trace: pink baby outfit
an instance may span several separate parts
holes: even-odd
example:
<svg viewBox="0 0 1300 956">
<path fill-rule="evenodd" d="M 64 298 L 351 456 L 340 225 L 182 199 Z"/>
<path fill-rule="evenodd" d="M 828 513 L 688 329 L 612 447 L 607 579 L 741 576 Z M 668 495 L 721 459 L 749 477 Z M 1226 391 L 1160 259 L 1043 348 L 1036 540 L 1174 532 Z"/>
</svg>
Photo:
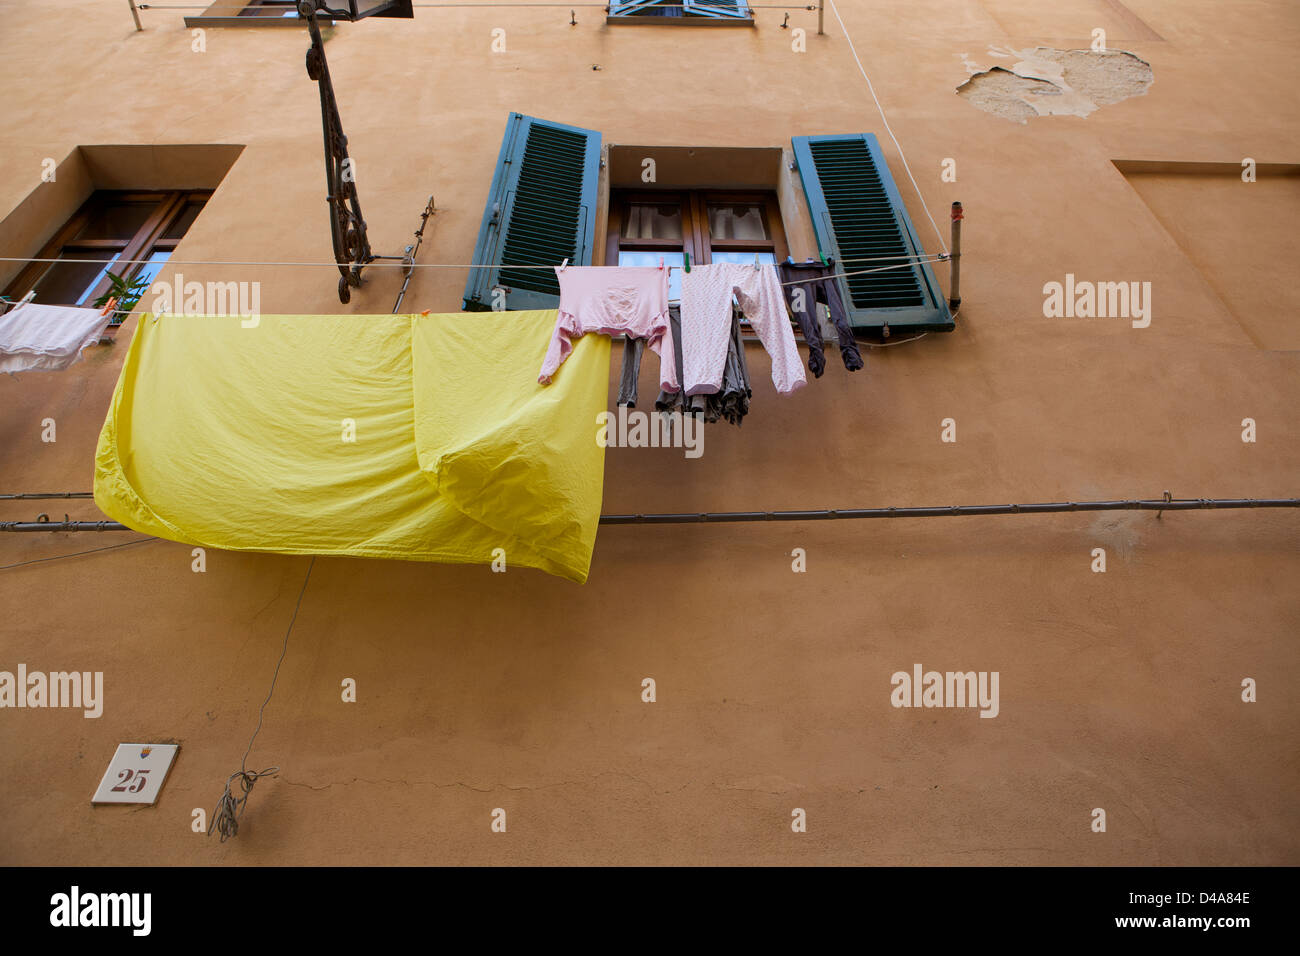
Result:
<svg viewBox="0 0 1300 956">
<path fill-rule="evenodd" d="M 734 293 L 746 318 L 771 357 L 773 381 L 779 393 L 790 393 L 806 384 L 806 377 L 796 344 L 775 266 L 723 262 L 699 266 L 681 275 L 681 340 L 684 386 L 688 395 L 717 393 L 721 388 L 732 326 L 732 297 Z"/>
<path fill-rule="evenodd" d="M 661 389 L 676 392 L 680 387 L 676 379 L 672 336 L 668 313 L 668 273 L 666 269 L 638 267 L 580 267 L 556 268 L 560 289 L 559 315 L 538 381 L 544 385 L 549 384 L 556 371 L 572 351 L 574 340 L 589 332 L 643 338 L 660 358 Z"/>
</svg>

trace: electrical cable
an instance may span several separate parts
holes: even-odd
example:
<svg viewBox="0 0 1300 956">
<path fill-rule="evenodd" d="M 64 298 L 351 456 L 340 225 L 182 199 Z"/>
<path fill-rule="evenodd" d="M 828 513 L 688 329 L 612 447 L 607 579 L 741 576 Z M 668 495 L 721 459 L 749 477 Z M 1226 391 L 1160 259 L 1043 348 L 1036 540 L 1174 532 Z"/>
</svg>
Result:
<svg viewBox="0 0 1300 956">
<path fill-rule="evenodd" d="M 286 654 L 289 639 L 314 567 L 315 555 L 313 555 L 284 638 L 280 655 L 275 667 L 269 692 L 259 711 L 259 718 L 241 763 L 241 769 L 229 777 L 208 829 L 208 837 L 215 829 L 219 834 L 220 842 L 237 835 L 239 822 L 254 785 L 258 779 L 278 773 L 279 767 L 272 767 L 257 771 L 247 771 L 246 764 L 256 738 L 262 728 L 264 711 L 273 696 L 280 668 Z M 237 799 L 232 795 L 231 785 L 237 778 L 240 782 L 242 796 Z"/>
<path fill-rule="evenodd" d="M 103 551 L 117 549 L 160 539 L 155 536 L 145 538 L 72 553 L 24 561 L 6 565 L 0 565 L 0 571 L 29 565 L 85 555 Z M 120 529 L 104 529 L 107 530 L 132 530 L 124 527 Z"/>
</svg>

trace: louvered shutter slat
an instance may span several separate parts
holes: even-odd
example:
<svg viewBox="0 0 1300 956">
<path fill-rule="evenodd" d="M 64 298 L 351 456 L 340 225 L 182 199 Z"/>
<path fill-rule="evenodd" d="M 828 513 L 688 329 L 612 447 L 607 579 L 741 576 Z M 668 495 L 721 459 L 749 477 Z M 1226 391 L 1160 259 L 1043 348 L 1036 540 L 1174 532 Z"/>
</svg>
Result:
<svg viewBox="0 0 1300 956">
<path fill-rule="evenodd" d="M 741 18 L 747 19 L 749 15 L 748 4 L 743 0 L 681 0 L 685 12 L 689 15 L 712 17 Z"/>
<path fill-rule="evenodd" d="M 472 310 L 491 309 L 494 288 L 504 287 L 506 309 L 555 308 L 558 304 L 559 285 L 551 268 L 517 268 L 521 266 L 559 266 L 567 257 L 573 265 L 590 265 L 594 235 L 594 213 L 600 149 L 600 133 L 511 113 L 474 253 L 473 263 L 493 267 L 471 270 L 465 293 L 465 308 Z"/>
<path fill-rule="evenodd" d="M 947 330 L 954 325 L 929 264 L 907 259 L 925 254 L 873 134 L 851 134 L 835 136 L 796 137 L 792 142 L 821 251 L 836 258 L 837 272 L 856 273 L 840 279 L 853 326 L 875 330 L 885 325 L 901 331 L 913 328 Z M 887 266 L 901 266 L 877 272 Z"/>
</svg>

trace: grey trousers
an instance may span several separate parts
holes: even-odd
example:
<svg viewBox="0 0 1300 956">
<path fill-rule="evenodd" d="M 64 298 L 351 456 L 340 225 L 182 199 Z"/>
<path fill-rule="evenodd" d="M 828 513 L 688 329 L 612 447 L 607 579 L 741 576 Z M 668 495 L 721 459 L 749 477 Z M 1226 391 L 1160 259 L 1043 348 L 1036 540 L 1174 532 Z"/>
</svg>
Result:
<svg viewBox="0 0 1300 956">
<path fill-rule="evenodd" d="M 808 261 L 802 264 L 783 263 L 778 266 L 786 299 L 809 347 L 809 368 L 816 377 L 821 377 L 825 367 L 823 340 L 816 314 L 816 305 L 819 301 L 826 304 L 838 335 L 841 356 L 846 368 L 852 372 L 863 368 L 863 360 L 856 345 L 837 283 L 832 277 L 835 273 L 834 267 Z"/>
<path fill-rule="evenodd" d="M 680 392 L 672 393 L 661 391 L 655 402 L 656 411 L 682 410 L 686 414 L 702 414 L 706 422 L 713 423 L 723 418 L 738 426 L 747 413 L 752 394 L 738 317 L 733 310 L 731 334 L 721 389 L 717 394 L 685 396 Z M 645 344 L 643 339 L 625 339 L 617 404 L 635 407 L 638 395 L 638 377 Z M 683 381 L 683 362 L 679 344 L 681 340 L 680 307 L 670 305 L 669 316 L 673 339 L 673 358 L 678 382 Z"/>
</svg>

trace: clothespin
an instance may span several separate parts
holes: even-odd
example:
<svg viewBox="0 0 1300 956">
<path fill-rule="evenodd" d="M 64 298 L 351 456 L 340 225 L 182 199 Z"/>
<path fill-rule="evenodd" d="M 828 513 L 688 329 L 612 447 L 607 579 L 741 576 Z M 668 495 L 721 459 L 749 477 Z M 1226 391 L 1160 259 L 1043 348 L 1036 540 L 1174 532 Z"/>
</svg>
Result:
<svg viewBox="0 0 1300 956">
<path fill-rule="evenodd" d="M 430 314 L 431 310 L 427 309 L 421 312 L 422 317 L 423 316 L 427 316 Z"/>
<path fill-rule="evenodd" d="M 688 274 L 691 270 L 691 266 L 690 253 L 686 252 L 684 255 L 684 271 Z"/>
<path fill-rule="evenodd" d="M 823 266 L 830 266 L 824 254 L 819 249 L 819 257 Z"/>
<path fill-rule="evenodd" d="M 115 297 L 109 299 L 106 303 L 100 314 L 101 316 L 109 314 L 111 312 L 115 309 L 117 302 L 117 298 Z"/>
<path fill-rule="evenodd" d="M 662 271 L 665 267 L 664 257 L 661 256 L 659 259 L 659 264 L 658 268 Z"/>
<path fill-rule="evenodd" d="M 4 299 L 10 305 L 9 312 L 15 311 L 33 300 L 36 294 L 34 290 L 30 290 L 26 295 L 15 301 Z"/>
<path fill-rule="evenodd" d="M 567 267 L 569 262 L 569 257 L 565 257 L 559 269 L 562 273 Z"/>
<path fill-rule="evenodd" d="M 759 254 L 756 252 L 754 260 L 754 267 L 757 272 L 760 268 L 760 261 Z"/>
</svg>

